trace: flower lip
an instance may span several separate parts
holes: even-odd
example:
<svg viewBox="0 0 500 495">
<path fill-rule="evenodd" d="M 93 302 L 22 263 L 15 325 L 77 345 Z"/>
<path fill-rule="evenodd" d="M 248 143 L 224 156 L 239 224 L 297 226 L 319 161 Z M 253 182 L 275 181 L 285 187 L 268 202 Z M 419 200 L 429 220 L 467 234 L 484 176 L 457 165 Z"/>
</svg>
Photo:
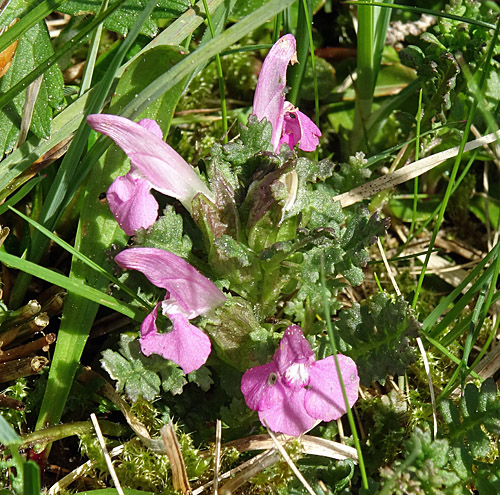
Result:
<svg viewBox="0 0 500 495">
<path fill-rule="evenodd" d="M 279 346 L 274 355 L 273 359 L 276 363 L 279 371 L 281 375 L 285 375 L 289 367 L 294 364 L 303 363 L 312 364 L 314 361 L 314 354 L 309 343 L 306 339 L 300 327 L 296 325 L 291 325 L 286 329 Z"/>
<path fill-rule="evenodd" d="M 150 193 L 151 185 L 147 180 L 140 177 L 134 173 L 130 172 L 124 176 L 116 178 L 108 189 L 106 196 L 109 207 L 118 223 L 127 235 L 134 235 L 135 231 L 141 228 L 147 229 L 155 222 L 158 215 L 158 204 L 154 196 Z"/>
<path fill-rule="evenodd" d="M 242 377 L 241 388 L 246 404 L 252 409 L 258 411 L 261 422 L 274 431 L 292 435 L 299 435 L 311 428 L 319 421 L 329 421 L 340 418 L 347 410 L 336 367 L 334 357 L 330 356 L 315 362 L 314 354 L 300 327 L 293 325 L 285 330 L 282 340 L 270 363 L 247 370 Z M 337 356 L 348 401 L 350 408 L 357 401 L 359 380 L 355 363 L 349 357 L 339 354 Z"/>
<path fill-rule="evenodd" d="M 182 258 L 170 252 L 155 248 L 138 248 L 125 249 L 115 257 L 115 261 L 124 268 L 137 270 L 143 273 L 151 283 L 168 291 L 170 300 L 172 305 L 173 301 L 191 318 L 208 312 L 224 302 L 226 298 L 222 292 L 208 279 Z"/>
<path fill-rule="evenodd" d="M 310 378 L 308 369 L 311 365 L 304 363 L 294 363 L 289 366 L 284 375 L 284 380 L 285 384 L 294 387 L 303 387 L 308 385 Z"/>
</svg>

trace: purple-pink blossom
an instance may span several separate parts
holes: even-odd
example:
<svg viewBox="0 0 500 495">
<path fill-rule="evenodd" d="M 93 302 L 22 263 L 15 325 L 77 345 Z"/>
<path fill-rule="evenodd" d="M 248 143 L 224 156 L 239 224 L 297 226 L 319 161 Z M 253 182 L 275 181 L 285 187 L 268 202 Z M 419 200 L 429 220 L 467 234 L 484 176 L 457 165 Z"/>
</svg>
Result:
<svg viewBox="0 0 500 495">
<path fill-rule="evenodd" d="M 318 145 L 321 132 L 311 119 L 291 104 L 285 100 L 286 89 L 286 75 L 288 64 L 297 62 L 296 53 L 296 41 L 293 35 L 287 34 L 278 40 L 272 47 L 263 63 L 258 80 L 253 103 L 253 114 L 257 116 L 258 120 L 267 119 L 272 125 L 272 135 L 271 142 L 276 152 L 280 150 L 281 144 L 286 143 L 291 149 L 297 144 L 302 151 L 314 151 Z"/>
<path fill-rule="evenodd" d="M 200 315 L 204 315 L 225 302 L 226 297 L 214 284 L 183 259 L 170 252 L 154 248 L 131 248 L 123 251 L 115 257 L 115 261 L 124 268 L 141 271 L 149 281 L 158 287 L 166 289 L 165 299 L 156 305 L 153 311 L 146 317 L 141 326 L 140 342 L 142 351 L 145 355 L 158 354 L 178 364 L 186 374 L 199 368 L 206 362 L 211 350 L 210 338 L 202 331 L 188 321 Z M 173 325 L 172 330 L 165 333 L 159 333 L 156 323 L 159 309 L 161 313 L 169 318 Z"/>
<path fill-rule="evenodd" d="M 248 407 L 258 412 L 261 422 L 274 431 L 297 436 L 312 428 L 319 421 L 330 421 L 340 418 L 347 411 L 333 355 L 317 361 L 311 347 L 299 326 L 291 325 L 285 331 L 279 346 L 270 363 L 247 370 L 242 377 L 241 389 Z M 356 365 L 352 359 L 339 353 L 337 356 L 350 408 L 356 402 L 358 395 L 359 378 Z"/>
<path fill-rule="evenodd" d="M 122 229 L 129 235 L 133 235 L 136 229 L 150 227 L 156 220 L 159 206 L 149 190 L 154 189 L 166 195 L 178 199 L 191 212 L 191 202 L 197 194 L 202 194 L 211 199 L 212 193 L 190 165 L 172 148 L 163 141 L 161 128 L 154 120 L 144 119 L 136 123 L 120 116 L 105 114 L 94 114 L 87 117 L 88 124 L 95 130 L 110 137 L 127 154 L 131 162 L 131 169 L 125 176 L 116 178 L 108 190 L 107 197 L 110 208 Z"/>
</svg>

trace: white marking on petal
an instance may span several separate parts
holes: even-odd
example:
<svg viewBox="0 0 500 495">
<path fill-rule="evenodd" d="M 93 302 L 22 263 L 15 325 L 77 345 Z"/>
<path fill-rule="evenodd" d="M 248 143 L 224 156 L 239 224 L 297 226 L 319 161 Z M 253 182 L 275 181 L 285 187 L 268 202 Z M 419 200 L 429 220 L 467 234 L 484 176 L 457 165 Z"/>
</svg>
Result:
<svg viewBox="0 0 500 495">
<path fill-rule="evenodd" d="M 304 363 L 294 363 L 288 367 L 285 373 L 285 379 L 289 385 L 298 385 L 302 387 L 306 386 L 309 382 L 309 366 Z"/>
<path fill-rule="evenodd" d="M 181 314 L 189 320 L 194 318 L 200 314 L 195 311 L 185 311 L 178 303 L 174 298 L 170 297 L 169 299 L 166 299 L 161 302 L 162 312 L 163 315 L 168 316 L 171 314 Z"/>
</svg>

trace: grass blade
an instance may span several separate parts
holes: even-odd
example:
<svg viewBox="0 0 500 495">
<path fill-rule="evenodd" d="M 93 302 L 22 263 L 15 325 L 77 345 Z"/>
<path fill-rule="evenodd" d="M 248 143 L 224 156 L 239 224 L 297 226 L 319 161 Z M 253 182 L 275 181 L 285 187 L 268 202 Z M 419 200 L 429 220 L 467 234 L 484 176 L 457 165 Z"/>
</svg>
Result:
<svg viewBox="0 0 500 495">
<path fill-rule="evenodd" d="M 6 266 L 26 272 L 51 284 L 59 286 L 67 290 L 78 294 L 82 297 L 91 301 L 109 308 L 137 321 L 142 321 L 146 315 L 140 309 L 132 307 L 105 293 L 58 273 L 40 266 L 31 262 L 4 252 L 0 250 L 0 262 L 4 263 Z"/>
<path fill-rule="evenodd" d="M 298 1 L 298 14 L 297 27 L 295 35 L 297 43 L 297 58 L 299 63 L 291 66 L 288 70 L 288 82 L 291 88 L 287 95 L 287 100 L 295 106 L 299 105 L 299 93 L 306 68 L 308 59 L 310 46 L 309 42 L 308 27 L 310 26 L 309 19 L 312 18 L 312 6 L 310 0 L 306 0 L 306 2 Z M 307 6 L 309 17 L 306 17 L 305 7 Z"/>
<path fill-rule="evenodd" d="M 74 165 L 80 162 L 82 156 L 86 149 L 91 130 L 83 119 L 63 160 L 45 200 L 39 216 L 38 221 L 50 230 L 54 229 L 66 206 L 71 200 L 74 193 L 81 183 L 82 179 L 79 168 Z M 116 73 L 124 58 L 138 34 L 133 34 L 133 28 L 116 53 L 97 91 L 93 92 L 86 109 L 86 115 L 100 111 L 111 87 Z M 16 281 L 10 299 L 10 305 L 15 308 L 21 305 L 31 278 L 27 274 L 23 274 Z M 28 252 L 28 259 L 36 262 L 40 259 L 48 242 L 46 238 L 37 231 L 33 234 L 30 248 Z M 153 5 L 148 11 L 145 7 L 141 14 L 140 19 L 145 18 L 154 7 Z M 120 4 L 117 1 L 114 5 Z"/>
<path fill-rule="evenodd" d="M 48 425 L 57 424 L 60 420 L 92 325 L 100 304 L 83 297 L 79 292 L 70 291 L 65 302 L 59 333 L 46 387 L 39 413 L 36 429 L 41 429 Z M 82 253 L 86 253 L 99 264 L 106 261 L 106 250 L 114 241 L 119 245 L 126 244 L 127 237 L 109 213 L 107 206 L 98 201 L 99 192 L 108 178 L 107 171 L 100 165 L 89 185 L 76 236 L 75 248 Z M 137 37 L 143 24 L 155 7 L 156 0 L 149 0 L 111 62 L 108 73 L 103 78 L 99 91 L 95 93 L 89 105 L 89 112 L 100 110 L 117 71 L 130 47 Z M 105 288 L 108 283 L 105 278 L 74 257 L 69 279 L 81 284 L 89 283 L 94 287 Z M 75 169 L 74 163 L 78 163 L 86 145 L 91 129 L 83 122 L 77 134 L 79 141 L 75 137 L 73 152 L 67 154 L 61 167 L 68 174 L 71 166 Z M 59 201 L 57 206 L 64 204 L 64 196 L 71 187 L 70 181 L 64 183 L 64 187 L 54 189 L 54 195 Z M 63 211 L 51 209 L 51 204 L 46 212 L 54 212 L 54 216 L 60 215 Z M 53 201 L 49 194 L 47 201 Z M 72 164 L 70 159 L 77 159 Z"/>
<path fill-rule="evenodd" d="M 466 23 L 489 29 L 494 29 L 496 28 L 495 24 L 488 23 L 486 22 L 449 13 L 415 6 L 411 6 L 386 2 L 366 1 L 363 0 L 359 1 L 345 1 L 346 4 L 362 6 L 367 5 L 382 7 L 392 9 L 396 9 L 411 12 L 430 15 Z"/>
<path fill-rule="evenodd" d="M 416 306 L 425 275 L 430 256 L 443 220 L 445 211 L 452 193 L 454 185 L 467 141 L 470 130 L 479 102 L 480 96 L 473 94 L 474 99 L 470 108 L 459 151 L 454 164 L 441 206 L 440 210 L 430 242 L 428 250 L 418 281 L 412 304 L 413 309 Z M 488 53 L 484 61 L 483 67 L 478 69 L 481 76 L 479 84 L 479 95 L 483 94 L 484 87 L 490 73 L 491 62 L 500 30 L 500 21 L 499 19 L 489 46 Z"/>
<path fill-rule="evenodd" d="M 23 214 L 19 211 L 12 207 L 10 209 L 46 236 L 53 242 L 72 254 L 72 256 L 85 264 L 101 276 L 117 286 L 123 291 L 150 310 L 152 310 L 153 306 L 143 299 L 121 282 L 111 273 L 88 257 L 83 254 L 65 241 L 37 222 Z"/>
</svg>

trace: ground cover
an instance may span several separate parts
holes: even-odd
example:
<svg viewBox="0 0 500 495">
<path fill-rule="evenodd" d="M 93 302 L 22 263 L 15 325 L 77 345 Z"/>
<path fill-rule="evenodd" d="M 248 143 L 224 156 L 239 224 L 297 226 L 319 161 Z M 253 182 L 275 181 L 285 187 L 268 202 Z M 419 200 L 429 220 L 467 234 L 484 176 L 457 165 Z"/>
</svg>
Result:
<svg viewBox="0 0 500 495">
<path fill-rule="evenodd" d="M 411 5 L 301 0 L 158 1 L 12 0 L 3 2 L 0 18 L 0 383 L 0 493 L 63 493 L 420 494 L 497 494 L 500 488 L 498 363 L 499 183 L 498 117 L 500 94 L 497 4 L 459 0 Z"/>
</svg>

